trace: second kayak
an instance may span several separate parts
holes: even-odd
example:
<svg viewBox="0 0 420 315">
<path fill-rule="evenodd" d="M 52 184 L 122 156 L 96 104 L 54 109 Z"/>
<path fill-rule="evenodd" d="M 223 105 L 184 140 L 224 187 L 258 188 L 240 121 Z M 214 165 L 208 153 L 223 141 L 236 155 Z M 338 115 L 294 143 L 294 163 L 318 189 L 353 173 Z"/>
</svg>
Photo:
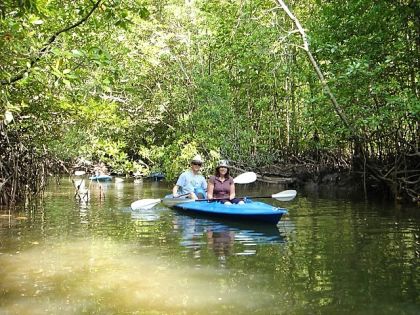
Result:
<svg viewBox="0 0 420 315">
<path fill-rule="evenodd" d="M 112 180 L 112 176 L 106 175 L 97 175 L 89 177 L 90 180 L 95 181 L 110 181 Z"/>
</svg>

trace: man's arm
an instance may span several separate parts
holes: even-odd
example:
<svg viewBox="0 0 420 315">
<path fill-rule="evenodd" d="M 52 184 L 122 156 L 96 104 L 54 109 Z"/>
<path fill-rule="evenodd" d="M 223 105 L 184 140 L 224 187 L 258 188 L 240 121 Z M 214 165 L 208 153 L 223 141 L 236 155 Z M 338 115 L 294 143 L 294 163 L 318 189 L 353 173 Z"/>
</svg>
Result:
<svg viewBox="0 0 420 315">
<path fill-rule="evenodd" d="M 185 173 L 182 173 L 179 177 L 174 187 L 173 188 L 172 193 L 173 191 L 173 197 L 177 197 L 180 195 L 178 194 L 180 187 L 181 189 L 185 186 L 186 182 L 186 177 Z"/>
<path fill-rule="evenodd" d="M 178 192 L 179 186 L 177 185 L 176 184 L 173 188 L 172 193 L 174 198 L 178 197 Z"/>
</svg>

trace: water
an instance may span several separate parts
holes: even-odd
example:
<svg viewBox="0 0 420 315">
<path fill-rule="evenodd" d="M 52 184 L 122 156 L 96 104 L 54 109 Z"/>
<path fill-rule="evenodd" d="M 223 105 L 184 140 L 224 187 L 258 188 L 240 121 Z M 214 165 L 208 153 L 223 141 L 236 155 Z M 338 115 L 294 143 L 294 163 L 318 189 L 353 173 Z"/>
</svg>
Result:
<svg viewBox="0 0 420 315">
<path fill-rule="evenodd" d="M 92 184 L 89 204 L 74 201 L 72 183 L 64 179 L 59 186 L 51 184 L 43 202 L 14 213 L 0 209 L 0 314 L 278 314 L 420 314 L 420 218 L 418 210 L 380 203 L 370 203 L 354 200 L 345 195 L 299 191 L 296 199 L 287 203 L 264 199 L 268 203 L 288 208 L 289 214 L 276 226 L 246 223 L 186 215 L 159 205 L 148 211 L 131 211 L 130 203 L 141 198 L 160 198 L 170 190 L 169 184 L 146 181 L 137 185 L 132 182 Z M 269 195 L 283 190 L 282 186 L 257 184 L 238 187 L 238 195 Z"/>
</svg>

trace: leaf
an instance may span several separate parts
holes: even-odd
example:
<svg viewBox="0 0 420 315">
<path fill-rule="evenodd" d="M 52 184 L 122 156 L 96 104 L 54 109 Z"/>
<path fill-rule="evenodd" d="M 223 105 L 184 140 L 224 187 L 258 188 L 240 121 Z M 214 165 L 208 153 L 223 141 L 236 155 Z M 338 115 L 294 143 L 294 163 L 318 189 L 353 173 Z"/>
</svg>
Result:
<svg viewBox="0 0 420 315">
<path fill-rule="evenodd" d="M 4 115 L 4 123 L 7 124 L 8 124 L 13 121 L 14 117 L 13 119 L 13 115 L 10 111 L 6 111 Z"/>
<path fill-rule="evenodd" d="M 34 15 L 30 15 L 29 20 L 28 18 L 29 23 L 33 24 L 34 25 L 40 25 L 44 23 L 44 21 L 40 19 L 36 16 Z"/>
<path fill-rule="evenodd" d="M 145 7 L 141 7 L 138 11 L 139 16 L 143 19 L 147 19 L 150 15 L 150 13 Z"/>
<path fill-rule="evenodd" d="M 75 50 L 71 50 L 71 51 L 73 55 L 78 57 L 83 56 L 83 53 L 81 51 L 74 49 Z"/>
<path fill-rule="evenodd" d="M 65 79 L 63 79 L 63 83 L 67 86 L 65 87 L 71 87 L 71 84 L 69 80 Z"/>
</svg>

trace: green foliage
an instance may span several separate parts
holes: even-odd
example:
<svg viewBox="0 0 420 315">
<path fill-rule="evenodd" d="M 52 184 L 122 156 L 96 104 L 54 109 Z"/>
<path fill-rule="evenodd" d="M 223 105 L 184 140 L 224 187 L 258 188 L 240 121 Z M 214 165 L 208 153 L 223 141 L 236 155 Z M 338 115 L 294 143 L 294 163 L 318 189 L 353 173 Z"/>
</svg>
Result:
<svg viewBox="0 0 420 315">
<path fill-rule="evenodd" d="M 55 156 L 59 159 L 65 161 L 70 161 L 79 155 L 82 151 L 83 145 L 86 141 L 86 136 L 83 129 L 71 126 L 72 127 L 67 128 L 66 132 L 60 134 L 63 136 L 59 139 L 55 138 L 51 139 L 48 145 L 49 151 Z"/>
<path fill-rule="evenodd" d="M 339 5 L 323 2 L 316 19 L 308 21 L 316 31 L 311 38 L 318 49 L 318 59 L 322 61 L 324 68 L 327 72 L 337 97 L 361 135 L 369 138 L 374 136 L 376 140 L 380 134 L 384 143 L 388 142 L 387 137 L 397 130 L 405 130 L 411 137 L 415 137 L 416 131 L 412 127 L 408 127 L 414 116 L 409 114 L 418 98 L 416 88 L 418 77 L 411 65 L 415 64 L 419 54 L 411 53 L 416 31 L 413 23 L 415 19 L 414 8 L 402 3 L 397 2 L 391 5 L 379 2 L 359 1 L 350 1 Z M 332 126 L 324 131 L 326 135 L 331 135 L 337 126 Z M 319 113 L 313 116 L 321 117 Z"/>
<path fill-rule="evenodd" d="M 58 158 L 70 162 L 81 155 L 107 164 L 117 173 L 163 171 L 171 180 L 189 165 L 189 158 L 200 152 L 206 159 L 204 171 L 209 174 L 218 158 L 230 159 L 240 166 L 252 168 L 307 154 L 320 149 L 331 152 L 350 152 L 352 148 L 351 132 L 337 116 L 301 46 L 301 39 L 290 19 L 269 0 L 247 1 L 158 1 L 148 0 L 104 1 L 87 17 L 94 4 L 87 0 L 66 2 L 25 0 L 19 6 L 13 1 L 3 1 L 0 7 L 0 117 L 7 111 L 13 115 L 15 121 L 8 127 L 21 133 L 22 138 L 40 148 L 44 147 Z M 311 48 L 338 102 L 355 130 L 372 148 L 372 156 L 379 156 L 379 150 L 386 147 L 390 155 L 401 148 L 395 148 L 395 133 L 404 135 L 401 143 L 414 143 L 418 135 L 416 122 L 419 118 L 418 59 L 416 9 L 404 2 L 373 2 L 368 0 L 339 2 L 315 1 L 291 2 L 291 7 L 308 32 Z M 78 22 L 77 27 L 62 31 Z"/>
</svg>

